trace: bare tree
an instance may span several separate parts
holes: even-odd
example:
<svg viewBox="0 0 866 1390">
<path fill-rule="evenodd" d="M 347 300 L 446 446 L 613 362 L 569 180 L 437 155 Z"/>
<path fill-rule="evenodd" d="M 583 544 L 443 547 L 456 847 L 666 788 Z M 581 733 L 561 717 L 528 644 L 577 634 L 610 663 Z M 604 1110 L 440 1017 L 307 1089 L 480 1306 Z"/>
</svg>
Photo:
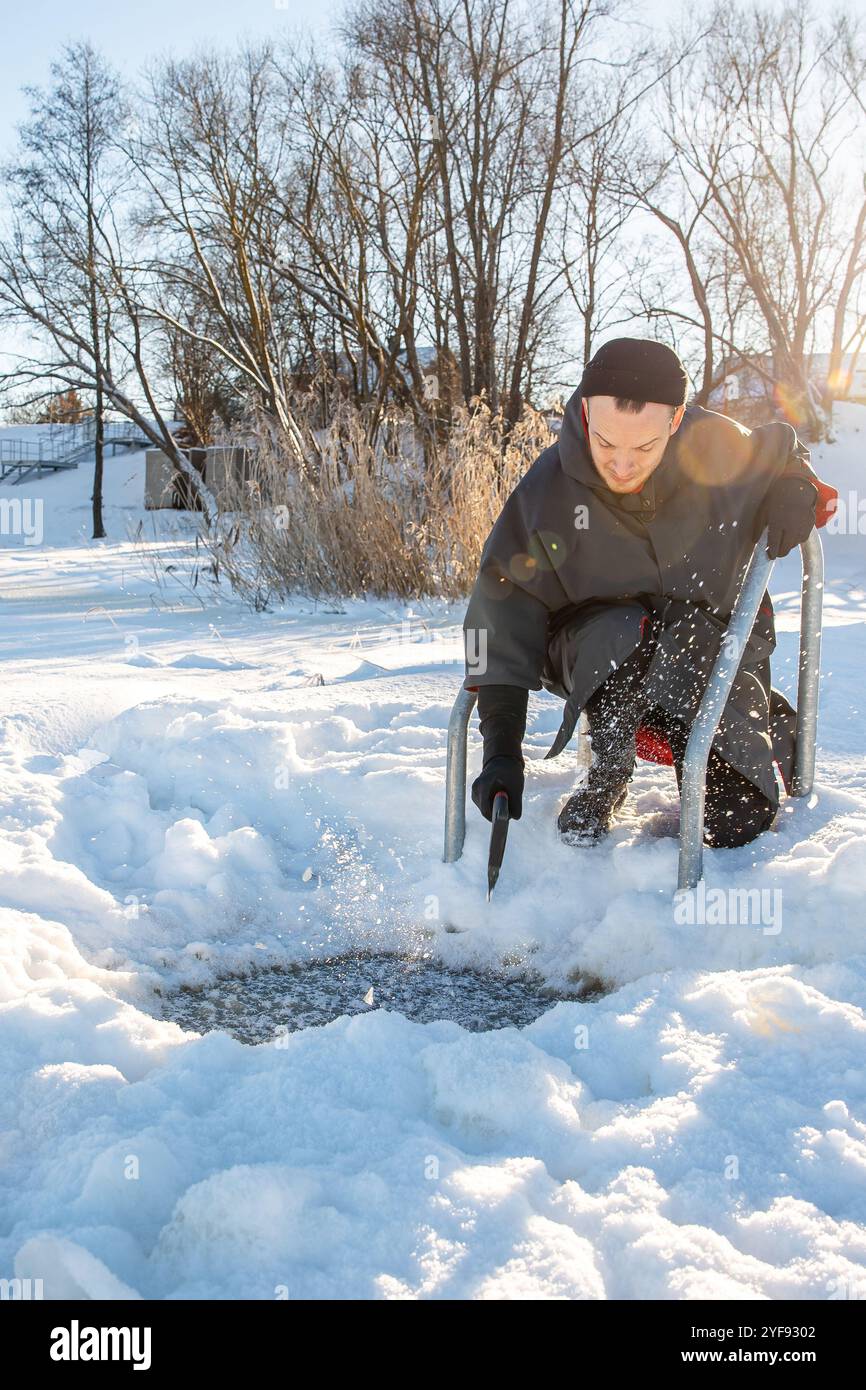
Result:
<svg viewBox="0 0 866 1390">
<path fill-rule="evenodd" d="M 122 118 L 120 89 L 112 72 L 89 44 L 79 43 L 65 48 L 61 59 L 51 65 L 52 85 L 45 91 L 30 87 L 31 117 L 20 129 L 22 160 L 6 170 L 7 181 L 20 200 L 21 216 L 30 223 L 30 237 L 40 244 L 43 274 L 51 280 L 55 294 L 66 295 L 69 310 L 85 335 L 93 368 L 95 435 L 95 461 L 92 500 L 93 538 L 105 537 L 102 510 L 104 451 L 104 391 L 103 387 L 104 325 L 107 314 L 104 282 L 100 273 L 97 243 L 118 186 L 116 171 L 110 167 L 113 122 Z"/>
<path fill-rule="evenodd" d="M 418 341 L 421 283 L 420 259 L 425 239 L 424 217 L 433 176 L 430 143 L 422 113 L 401 89 L 400 67 L 391 57 L 395 34 L 377 34 L 376 43 L 387 47 L 371 62 L 363 31 L 353 45 L 342 82 L 314 55 L 280 53 L 276 64 L 283 84 L 285 144 L 293 159 L 280 183 L 282 223 L 280 267 L 293 296 L 305 340 L 304 355 L 311 360 L 330 349 L 331 365 L 345 364 L 355 401 L 370 403 L 369 430 L 374 433 L 386 398 L 408 405 L 420 423 L 426 414 Z"/>
<path fill-rule="evenodd" d="M 866 310 L 859 299 L 866 286 L 866 196 L 858 211 L 834 313 L 828 380 L 831 392 L 846 395 L 850 390 L 858 357 L 866 344 Z M 834 21 L 828 53 L 828 65 L 844 84 L 860 114 L 860 132 L 866 126 L 866 27 L 861 16 L 855 17 L 842 13 Z M 860 173 L 863 191 L 866 195 L 866 155 L 861 136 L 860 157 Z M 847 373 L 842 370 L 845 354 L 850 354 Z M 849 316 L 852 321 L 848 332 Z"/>
<path fill-rule="evenodd" d="M 647 60 L 646 50 L 632 48 L 627 52 L 626 75 L 604 71 L 593 75 L 582 87 L 581 100 L 587 112 L 586 132 L 564 165 L 564 189 L 557 254 L 567 284 L 569 300 L 578 312 L 580 362 L 588 361 L 599 333 L 634 318 L 634 310 L 625 303 L 635 281 L 641 286 L 644 277 L 634 275 L 634 265 L 640 251 L 629 252 L 627 236 L 636 209 L 657 180 L 657 161 L 651 156 L 643 129 L 645 101 L 635 102 L 629 99 L 635 76 Z"/>
<path fill-rule="evenodd" d="M 809 360 L 820 319 L 840 301 L 852 239 L 862 252 L 863 211 L 851 210 L 838 157 L 850 136 L 851 101 L 843 83 L 833 77 L 831 57 L 838 35 L 817 30 L 806 0 L 797 0 L 781 9 L 753 4 L 740 8 L 718 3 L 712 11 L 713 38 L 690 71 L 677 70 L 666 79 L 664 138 L 676 158 L 680 180 L 688 188 L 702 218 L 725 253 L 725 262 L 747 295 L 740 297 L 739 354 L 773 385 L 784 410 L 807 435 L 820 435 L 827 425 L 810 376 Z M 762 337 L 768 346 L 772 366 L 751 346 Z M 668 224 L 676 235 L 678 219 L 668 216 Z"/>
<path fill-rule="evenodd" d="M 24 131 L 22 157 L 4 170 L 9 197 L 8 230 L 0 242 L 0 317 L 24 331 L 36 347 L 17 353 L 15 365 L 0 378 L 0 392 L 24 394 L 32 403 L 51 397 L 62 387 L 81 392 L 97 402 L 97 458 L 93 499 L 94 538 L 105 535 L 102 519 L 101 421 L 106 403 L 126 417 L 187 476 L 208 517 L 214 515 L 213 499 L 174 441 L 171 429 L 159 408 L 154 383 L 153 321 L 143 312 L 135 271 L 123 249 L 131 240 L 121 218 L 130 194 L 129 177 L 109 136 L 109 121 L 123 123 L 124 107 L 119 85 L 102 59 L 86 44 L 70 48 L 54 70 L 56 106 L 49 95 L 33 92 L 34 117 Z"/>
<path fill-rule="evenodd" d="M 280 215 L 273 181 L 281 159 L 279 135 L 269 117 L 271 100 L 271 57 L 268 45 L 243 49 L 237 62 L 211 52 L 182 62 L 169 59 L 150 67 L 144 117 L 124 147 L 147 195 L 138 212 L 137 223 L 148 240 L 149 255 L 140 259 L 148 286 L 142 297 L 143 310 L 167 329 L 212 350 L 258 396 L 265 410 L 303 455 L 310 441 L 302 439 L 287 403 L 284 375 L 286 349 L 275 304 L 279 296 L 279 277 L 275 272 Z M 203 313 L 190 319 L 186 315 L 191 304 L 203 307 Z"/>
</svg>

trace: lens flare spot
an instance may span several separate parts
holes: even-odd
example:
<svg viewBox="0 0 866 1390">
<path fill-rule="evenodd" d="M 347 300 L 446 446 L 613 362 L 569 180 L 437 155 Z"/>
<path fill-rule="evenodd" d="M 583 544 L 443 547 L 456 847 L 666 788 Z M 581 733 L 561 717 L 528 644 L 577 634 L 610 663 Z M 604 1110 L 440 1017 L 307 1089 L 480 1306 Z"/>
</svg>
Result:
<svg viewBox="0 0 866 1390">
<path fill-rule="evenodd" d="M 513 556 L 509 567 L 510 573 L 515 582 L 520 583 L 534 578 L 538 571 L 538 563 L 532 555 L 521 552 Z"/>
</svg>

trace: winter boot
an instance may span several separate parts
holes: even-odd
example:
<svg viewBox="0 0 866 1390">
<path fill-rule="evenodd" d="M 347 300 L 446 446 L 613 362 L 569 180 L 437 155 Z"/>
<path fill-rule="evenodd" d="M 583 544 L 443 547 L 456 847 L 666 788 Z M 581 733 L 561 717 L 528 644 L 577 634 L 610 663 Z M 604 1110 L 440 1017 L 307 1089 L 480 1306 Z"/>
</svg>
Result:
<svg viewBox="0 0 866 1390">
<path fill-rule="evenodd" d="M 628 784 L 636 762 L 635 737 L 645 705 L 641 688 L 651 653 L 648 643 L 644 649 L 638 649 L 595 691 L 586 705 L 593 759 L 585 784 L 573 793 L 558 816 L 557 827 L 565 842 L 571 844 L 594 844 L 608 832 L 614 817 L 626 798 Z"/>
<path fill-rule="evenodd" d="M 585 785 L 573 793 L 558 816 L 557 826 L 565 842 L 571 844 L 594 844 L 609 831 L 613 818 L 625 800 L 629 781 L 634 767 L 634 757 L 629 765 L 616 768 L 594 761 Z"/>
</svg>

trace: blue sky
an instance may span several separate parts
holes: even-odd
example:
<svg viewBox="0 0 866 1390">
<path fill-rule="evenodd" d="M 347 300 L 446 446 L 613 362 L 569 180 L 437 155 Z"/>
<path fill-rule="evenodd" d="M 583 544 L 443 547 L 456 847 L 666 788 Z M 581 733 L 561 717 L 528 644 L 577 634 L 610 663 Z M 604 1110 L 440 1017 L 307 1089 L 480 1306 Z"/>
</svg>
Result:
<svg viewBox="0 0 866 1390">
<path fill-rule="evenodd" d="M 271 0 L 146 0 L 131 4 L 126 0 L 13 0 L 6 9 L 0 46 L 0 145 L 7 154 L 15 140 L 15 123 L 27 117 L 27 100 L 20 90 L 23 85 L 47 85 L 50 65 L 64 43 L 87 37 L 122 74 L 134 79 L 145 58 L 168 50 L 183 55 L 200 46 L 230 47 L 244 35 L 256 37 L 275 36 L 288 29 L 301 28 L 327 36 L 331 16 L 338 13 L 340 6 L 311 0 L 287 0 L 279 7 Z"/>
</svg>

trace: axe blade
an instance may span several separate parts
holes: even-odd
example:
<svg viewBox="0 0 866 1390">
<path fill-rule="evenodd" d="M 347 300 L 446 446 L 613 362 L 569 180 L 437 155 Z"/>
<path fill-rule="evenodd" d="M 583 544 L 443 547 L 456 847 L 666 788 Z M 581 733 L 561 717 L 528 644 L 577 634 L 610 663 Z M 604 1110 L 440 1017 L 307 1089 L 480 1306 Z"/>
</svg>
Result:
<svg viewBox="0 0 866 1390">
<path fill-rule="evenodd" d="M 502 864 L 506 845 L 509 821 L 508 793 L 499 790 L 494 798 L 488 860 L 488 870 L 487 879 L 488 883 L 487 900 L 489 901 L 497 881 Z"/>
</svg>

